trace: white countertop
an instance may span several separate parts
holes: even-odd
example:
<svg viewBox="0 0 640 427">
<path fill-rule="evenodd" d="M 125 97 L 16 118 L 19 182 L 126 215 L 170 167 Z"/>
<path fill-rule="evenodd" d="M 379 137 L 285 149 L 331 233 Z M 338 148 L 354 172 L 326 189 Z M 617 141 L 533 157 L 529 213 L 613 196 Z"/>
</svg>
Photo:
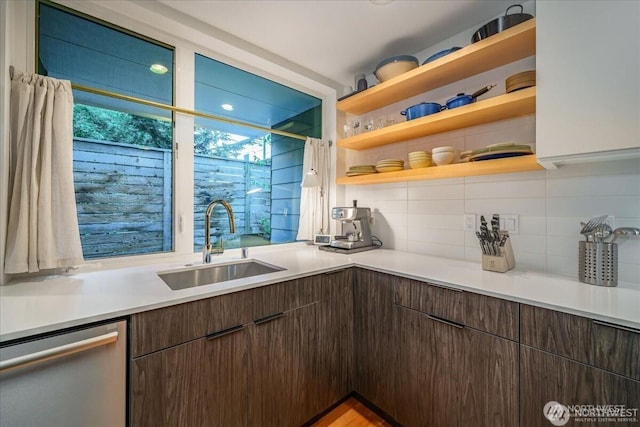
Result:
<svg viewBox="0 0 640 427">
<path fill-rule="evenodd" d="M 197 256 L 175 257 L 171 262 L 98 271 L 74 273 L 27 280 L 0 286 L 0 342 L 122 316 L 157 308 L 347 267 L 356 266 L 517 301 L 559 310 L 640 329 L 640 284 L 619 283 L 617 287 L 610 288 L 588 285 L 571 278 L 518 270 L 501 273 L 483 271 L 479 263 L 442 258 L 391 250 L 380 249 L 348 255 L 329 253 L 303 243 L 251 248 L 249 257 L 287 269 L 277 272 L 215 284 L 173 291 L 157 276 L 155 272 L 183 267 L 186 263 L 200 264 Z M 213 263 L 221 263 L 240 259 L 239 250 L 228 250 L 223 256 L 214 258 Z"/>
</svg>

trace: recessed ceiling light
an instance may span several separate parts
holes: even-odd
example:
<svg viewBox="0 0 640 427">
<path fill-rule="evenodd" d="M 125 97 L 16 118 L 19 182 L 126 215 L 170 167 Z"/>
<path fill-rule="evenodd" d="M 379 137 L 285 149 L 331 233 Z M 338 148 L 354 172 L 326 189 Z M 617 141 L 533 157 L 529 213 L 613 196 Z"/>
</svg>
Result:
<svg viewBox="0 0 640 427">
<path fill-rule="evenodd" d="M 386 5 L 393 2 L 395 0 L 369 0 L 373 5 L 380 6 Z"/>
<path fill-rule="evenodd" d="M 164 74 L 168 72 L 168 68 L 161 64 L 152 64 L 150 67 L 150 71 L 157 74 Z"/>
<path fill-rule="evenodd" d="M 221 106 L 224 110 L 229 111 L 233 111 L 234 109 L 233 105 L 229 104 L 222 104 Z"/>
</svg>

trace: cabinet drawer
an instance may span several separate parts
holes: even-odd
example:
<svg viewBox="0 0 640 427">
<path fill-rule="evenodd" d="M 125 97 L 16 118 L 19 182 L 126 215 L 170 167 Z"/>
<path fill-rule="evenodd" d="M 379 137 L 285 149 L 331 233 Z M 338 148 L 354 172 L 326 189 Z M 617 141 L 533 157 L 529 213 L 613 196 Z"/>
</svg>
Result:
<svg viewBox="0 0 640 427">
<path fill-rule="evenodd" d="M 332 283 L 348 280 L 350 276 L 345 270 L 339 270 L 334 272 L 325 273 L 257 288 L 253 290 L 253 300 L 252 319 L 258 319 L 278 313 L 289 311 L 328 298 L 331 291 Z"/>
<path fill-rule="evenodd" d="M 132 358 L 195 339 L 236 326 L 249 323 L 255 320 L 294 309 L 318 301 L 329 294 L 329 287 L 335 280 L 346 280 L 350 277 L 347 271 L 338 271 L 284 282 L 202 300 L 150 311 L 133 315 L 131 322 Z"/>
<path fill-rule="evenodd" d="M 536 348 L 571 359 L 589 364 L 592 329 L 591 319 L 586 318 L 556 311 L 522 304 L 521 309 L 521 343 Z"/>
<path fill-rule="evenodd" d="M 458 323 L 464 324 L 464 316 L 463 291 L 407 279 L 400 279 L 395 283 L 394 300 L 395 303 L 421 312 Z"/>
<path fill-rule="evenodd" d="M 518 341 L 519 335 L 518 327 L 519 323 L 519 314 L 518 303 L 497 298 L 468 292 L 464 292 L 465 314 L 465 325 L 488 333 L 506 338 L 514 341 Z"/>
<path fill-rule="evenodd" d="M 533 347 L 640 381 L 640 330 L 621 326 L 543 308 L 521 305 L 521 343 Z"/>
<path fill-rule="evenodd" d="M 594 320 L 593 323 L 593 365 L 609 371 L 635 379 L 640 381 L 640 330 L 614 325 Z"/>
<path fill-rule="evenodd" d="M 136 314 L 131 317 L 131 356 L 135 357 L 205 336 L 209 334 L 252 321 L 252 291 L 244 291 L 177 305 Z"/>
</svg>

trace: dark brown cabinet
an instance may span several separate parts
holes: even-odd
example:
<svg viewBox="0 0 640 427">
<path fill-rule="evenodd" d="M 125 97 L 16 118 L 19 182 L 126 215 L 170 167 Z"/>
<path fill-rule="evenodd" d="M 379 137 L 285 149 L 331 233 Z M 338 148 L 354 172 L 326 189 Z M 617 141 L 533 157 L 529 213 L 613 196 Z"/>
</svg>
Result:
<svg viewBox="0 0 640 427">
<path fill-rule="evenodd" d="M 393 326 L 393 283 L 398 277 L 357 268 L 354 283 L 354 341 L 355 367 L 354 385 L 357 392 L 372 403 L 390 415 L 395 417 L 395 377 L 396 373 L 395 350 L 395 340 Z"/>
<path fill-rule="evenodd" d="M 131 426 L 300 426 L 354 391 L 406 427 L 439 426 L 551 426 L 543 411 L 550 400 L 565 405 L 620 405 L 632 410 L 640 407 L 640 330 L 452 288 L 359 268 L 350 268 L 133 315 L 131 319 L 130 410 Z M 618 422 L 598 421 L 596 425 L 622 425 Z M 570 419 L 568 425 L 590 425 Z M 635 423 L 640 425 L 637 410 Z"/>
<path fill-rule="evenodd" d="M 316 282 L 324 293 L 320 300 L 262 321 L 257 321 L 250 327 L 251 344 L 250 359 L 249 426 L 260 426 L 297 427 L 329 407 L 348 394 L 352 389 L 350 378 L 352 363 L 351 353 L 352 337 L 352 317 L 351 304 L 353 296 L 351 290 L 350 271 L 315 276 L 307 279 L 309 283 Z"/>
<path fill-rule="evenodd" d="M 485 323 L 485 315 L 476 313 L 475 295 L 470 303 L 466 301 L 468 293 L 400 278 L 397 285 L 394 325 L 397 332 L 396 416 L 398 421 L 406 426 L 456 426 L 485 425 L 510 427 L 518 424 L 518 343 L 473 328 L 463 323 L 468 316 L 472 324 L 490 328 L 494 322 L 489 318 Z M 492 313 L 491 317 L 511 319 L 508 313 Z M 417 296 L 408 300 L 403 297 L 407 291 Z M 498 328 L 507 334 L 512 335 L 508 328 Z M 489 302 L 489 306 L 499 307 L 498 303 Z M 415 308 L 406 307 L 407 303 Z"/>
<path fill-rule="evenodd" d="M 633 380 L 575 361 L 526 346 L 521 346 L 521 407 L 520 426 L 525 427 L 547 427 L 551 425 L 544 413 L 545 405 L 549 402 L 557 402 L 566 407 L 571 414 L 571 407 L 577 405 L 582 408 L 577 414 L 579 418 L 591 418 L 592 422 L 578 421 L 571 415 L 566 426 L 596 425 L 601 426 L 640 425 L 640 415 L 637 408 L 640 408 L 640 382 Z M 596 405 L 622 405 L 628 409 L 635 410 L 635 415 L 624 418 L 589 415 L 588 408 Z"/>
<path fill-rule="evenodd" d="M 202 338 L 167 349 L 134 359 L 131 363 L 131 425 L 155 427 L 160 426 L 245 426 L 247 414 L 247 368 L 246 370 L 248 337 L 244 328 L 234 332 L 209 339 Z"/>
<path fill-rule="evenodd" d="M 395 310 L 395 323 L 398 333 L 395 388 L 396 420 L 406 426 L 458 426 L 460 399 L 459 381 L 460 371 L 463 360 L 463 339 L 461 327 L 441 323 L 433 320 L 423 313 L 396 305 Z"/>
<path fill-rule="evenodd" d="M 587 318 L 544 308 L 521 305 L 521 366 L 520 370 L 521 396 L 521 426 L 548 426 L 549 422 L 543 411 L 548 402 L 556 402 L 566 407 L 571 415 L 566 425 L 596 425 L 601 426 L 640 425 L 640 331 Z M 627 417 L 607 416 L 604 412 L 600 415 L 589 413 L 588 407 L 615 405 L 636 411 Z"/>
<path fill-rule="evenodd" d="M 177 425 L 182 426 L 298 426 L 334 404 L 352 390 L 353 298 L 350 270 L 342 270 L 240 292 L 134 315 L 132 319 L 131 402 L 131 426 Z"/>
</svg>

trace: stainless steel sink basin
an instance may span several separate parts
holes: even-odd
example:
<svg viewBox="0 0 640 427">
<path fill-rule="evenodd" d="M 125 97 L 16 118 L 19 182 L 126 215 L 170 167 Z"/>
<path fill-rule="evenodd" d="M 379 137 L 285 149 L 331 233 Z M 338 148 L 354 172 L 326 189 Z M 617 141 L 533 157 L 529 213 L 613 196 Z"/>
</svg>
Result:
<svg viewBox="0 0 640 427">
<path fill-rule="evenodd" d="M 271 265 L 255 260 L 244 260 L 236 262 L 211 265 L 202 265 L 183 269 L 160 272 L 156 274 L 173 290 L 177 290 L 223 282 L 285 270 L 284 268 Z"/>
</svg>

